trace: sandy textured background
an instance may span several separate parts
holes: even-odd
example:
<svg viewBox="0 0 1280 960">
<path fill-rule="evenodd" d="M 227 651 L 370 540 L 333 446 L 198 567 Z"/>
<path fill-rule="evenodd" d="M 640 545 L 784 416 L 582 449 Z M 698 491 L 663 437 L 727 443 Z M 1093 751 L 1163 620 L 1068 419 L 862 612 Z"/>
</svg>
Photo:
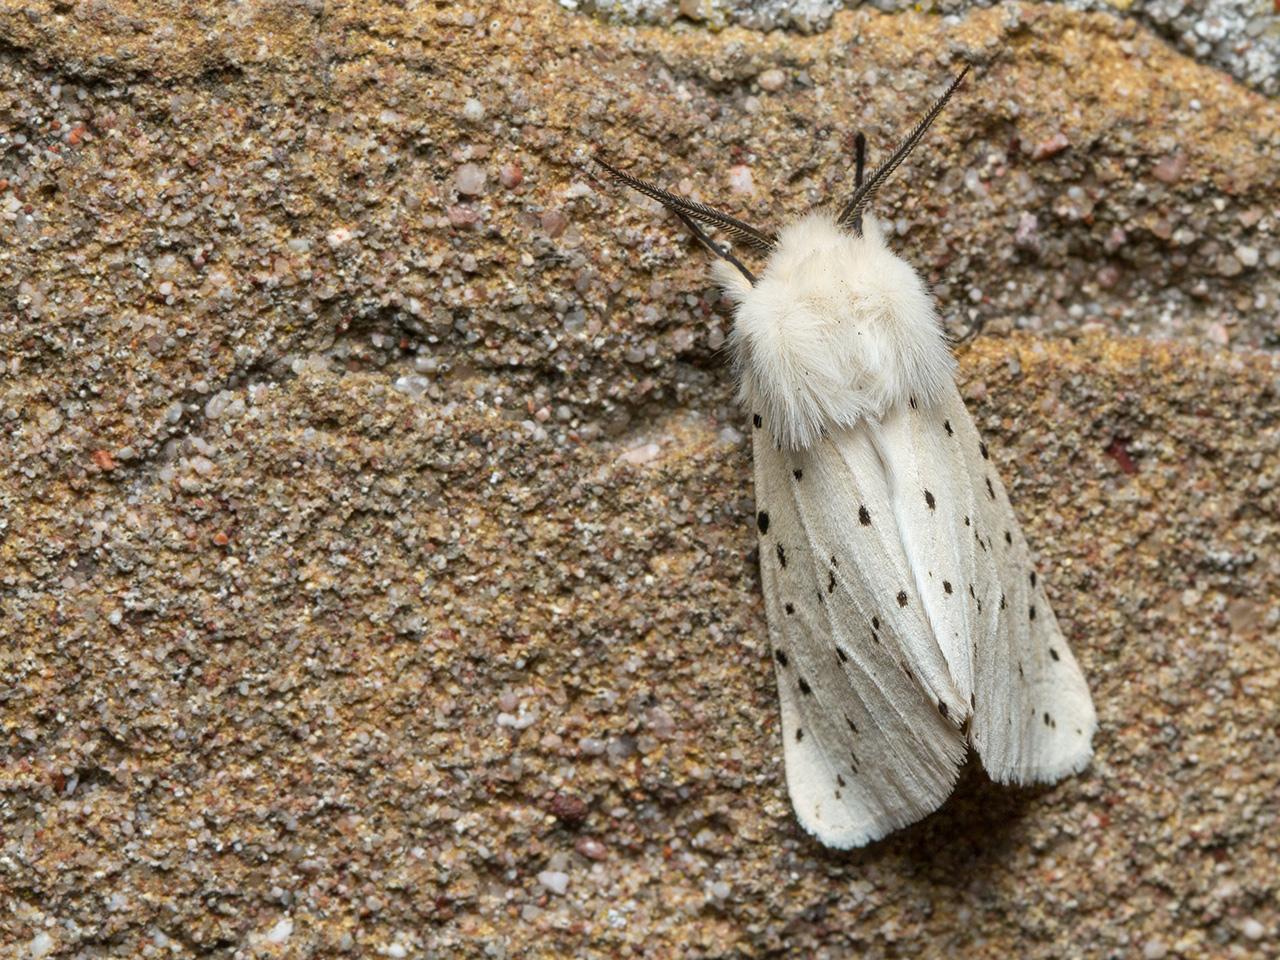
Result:
<svg viewBox="0 0 1280 960">
<path fill-rule="evenodd" d="M 0 950 L 17 957 L 477 956 L 1262 957 L 1278 954 L 1280 623 L 1280 364 L 1280 111 L 1264 90 L 1170 48 L 1138 19 L 1030 5 L 938 15 L 845 10 L 810 35 L 707 29 L 702 15 L 638 29 L 530 0 L 501 5 L 309 3 L 212 5 L 0 2 L 0 792 Z M 1102 721 L 1093 768 L 1048 790 L 1002 791 L 973 771 L 944 811 L 868 850 L 833 855 L 797 830 L 785 793 L 756 572 L 747 443 L 721 350 L 730 320 L 679 225 L 582 173 L 586 144 L 767 226 L 847 189 L 849 136 L 862 128 L 882 153 L 963 58 L 981 71 L 880 205 L 956 329 L 986 323 L 961 363 L 966 395 L 1020 508 L 1060 616 L 1092 685 Z"/>
</svg>

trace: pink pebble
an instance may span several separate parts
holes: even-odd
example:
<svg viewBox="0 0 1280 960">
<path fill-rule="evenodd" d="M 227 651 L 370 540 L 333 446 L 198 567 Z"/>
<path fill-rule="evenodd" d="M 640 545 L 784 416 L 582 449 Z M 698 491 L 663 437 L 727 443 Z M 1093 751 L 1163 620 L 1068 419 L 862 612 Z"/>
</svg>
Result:
<svg viewBox="0 0 1280 960">
<path fill-rule="evenodd" d="M 512 162 L 504 165 L 500 168 L 499 175 L 499 179 L 502 186 L 507 189 L 511 189 L 519 185 L 523 180 L 523 172 L 521 166 L 517 163 Z"/>
<path fill-rule="evenodd" d="M 568 226 L 568 218 L 558 210 L 549 210 L 543 213 L 541 220 L 543 230 L 552 238 L 557 238 L 564 233 Z"/>
<path fill-rule="evenodd" d="M 607 858 L 607 848 L 598 840 L 589 836 L 581 836 L 575 843 L 575 850 L 584 857 L 599 861 Z"/>
<path fill-rule="evenodd" d="M 468 206 L 459 205 L 448 208 L 448 216 L 450 224 L 456 228 L 463 228 L 473 226 L 479 219 L 479 215 L 476 210 Z"/>
<path fill-rule="evenodd" d="M 1178 152 L 1160 159 L 1152 169 L 1152 174 L 1159 180 L 1165 183 L 1175 183 L 1180 180 L 1187 166 L 1186 156 Z"/>
<path fill-rule="evenodd" d="M 1032 159 L 1038 161 L 1052 157 L 1064 151 L 1070 146 L 1070 141 L 1063 132 L 1059 131 L 1034 146 L 1031 153 Z"/>
</svg>

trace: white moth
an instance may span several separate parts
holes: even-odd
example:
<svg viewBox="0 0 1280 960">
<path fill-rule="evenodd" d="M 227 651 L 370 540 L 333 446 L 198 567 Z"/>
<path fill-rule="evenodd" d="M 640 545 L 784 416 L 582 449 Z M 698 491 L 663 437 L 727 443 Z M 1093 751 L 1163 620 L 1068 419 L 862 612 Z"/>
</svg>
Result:
<svg viewBox="0 0 1280 960">
<path fill-rule="evenodd" d="M 1097 720 L 1084 677 L 1054 617 L 1008 497 L 953 379 L 954 364 L 930 295 L 915 269 L 888 249 L 881 227 L 864 211 L 878 188 L 914 147 L 965 76 L 962 72 L 887 161 L 862 180 L 863 138 L 858 138 L 857 191 L 839 214 L 811 213 L 774 236 L 599 162 L 612 177 L 667 205 L 718 257 L 713 274 L 736 306 L 731 345 L 752 430 L 761 576 L 781 708 L 787 782 L 799 823 L 823 843 L 840 849 L 861 846 L 924 817 L 946 801 L 970 747 L 994 780 L 1009 784 L 1048 783 L 1086 767 Z M 712 224 L 769 256 L 760 278 L 703 234 L 696 221 Z"/>
</svg>

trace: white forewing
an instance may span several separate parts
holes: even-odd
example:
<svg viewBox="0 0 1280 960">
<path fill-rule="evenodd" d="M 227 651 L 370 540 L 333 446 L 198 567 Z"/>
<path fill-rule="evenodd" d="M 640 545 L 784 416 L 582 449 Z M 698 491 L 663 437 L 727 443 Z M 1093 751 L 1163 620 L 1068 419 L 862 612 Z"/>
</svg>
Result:
<svg viewBox="0 0 1280 960">
<path fill-rule="evenodd" d="M 932 630 L 960 696 L 958 707 L 967 716 L 973 694 L 973 653 L 981 625 L 978 611 L 982 604 L 974 586 L 981 557 L 971 528 L 975 495 L 969 484 L 952 423 L 932 406 L 913 398 L 891 409 L 871 428 L 889 479 L 890 496 L 903 547 Z"/>
<path fill-rule="evenodd" d="M 966 748 L 958 726 L 960 698 L 932 636 L 897 529 L 885 475 L 865 424 L 835 432 L 802 453 L 781 449 L 764 424 L 753 431 L 761 574 L 781 704 L 786 773 L 790 793 L 801 824 L 828 846 L 846 848 L 867 843 L 934 811 L 950 793 Z"/>
<path fill-rule="evenodd" d="M 1096 716 L 1085 679 L 1059 627 L 1006 492 L 957 390 L 953 389 L 939 401 L 937 414 L 947 418 L 954 428 L 969 488 L 974 492 L 976 509 L 974 536 L 989 563 L 979 564 L 976 590 L 984 605 L 985 624 L 977 642 L 975 656 L 975 705 L 969 734 L 989 775 L 998 782 L 1023 784 L 1053 781 L 1084 768 L 1089 761 Z"/>
</svg>

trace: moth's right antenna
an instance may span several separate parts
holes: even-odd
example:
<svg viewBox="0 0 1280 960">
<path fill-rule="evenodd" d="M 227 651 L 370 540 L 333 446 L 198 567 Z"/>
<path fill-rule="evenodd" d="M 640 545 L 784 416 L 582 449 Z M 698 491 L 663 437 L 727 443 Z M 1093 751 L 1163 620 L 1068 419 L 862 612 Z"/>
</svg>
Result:
<svg viewBox="0 0 1280 960">
<path fill-rule="evenodd" d="M 611 178 L 659 202 L 672 211 L 707 249 L 731 264 L 754 286 L 756 278 L 733 254 L 714 243 L 694 221 L 700 221 L 723 229 L 732 237 L 764 252 L 771 252 L 776 242 L 776 237 L 764 233 L 734 217 L 701 203 L 683 198 L 642 179 L 631 175 L 615 167 L 596 154 L 593 159 Z"/>
<path fill-rule="evenodd" d="M 743 242 L 763 252 L 770 252 L 776 244 L 776 237 L 765 233 L 739 219 L 696 201 L 689 200 L 669 192 L 651 183 L 620 170 L 600 157 L 597 152 L 592 159 L 615 180 L 659 202 L 675 212 L 680 212 L 695 220 L 723 229 L 735 239 Z"/>
<path fill-rule="evenodd" d="M 843 226 L 850 226 L 869 204 L 880 187 L 912 151 L 951 98 L 970 70 L 967 63 L 942 95 L 927 112 L 912 131 L 893 152 L 887 160 L 874 170 L 868 179 L 858 188 L 853 197 L 842 210 L 836 221 Z"/>
</svg>

